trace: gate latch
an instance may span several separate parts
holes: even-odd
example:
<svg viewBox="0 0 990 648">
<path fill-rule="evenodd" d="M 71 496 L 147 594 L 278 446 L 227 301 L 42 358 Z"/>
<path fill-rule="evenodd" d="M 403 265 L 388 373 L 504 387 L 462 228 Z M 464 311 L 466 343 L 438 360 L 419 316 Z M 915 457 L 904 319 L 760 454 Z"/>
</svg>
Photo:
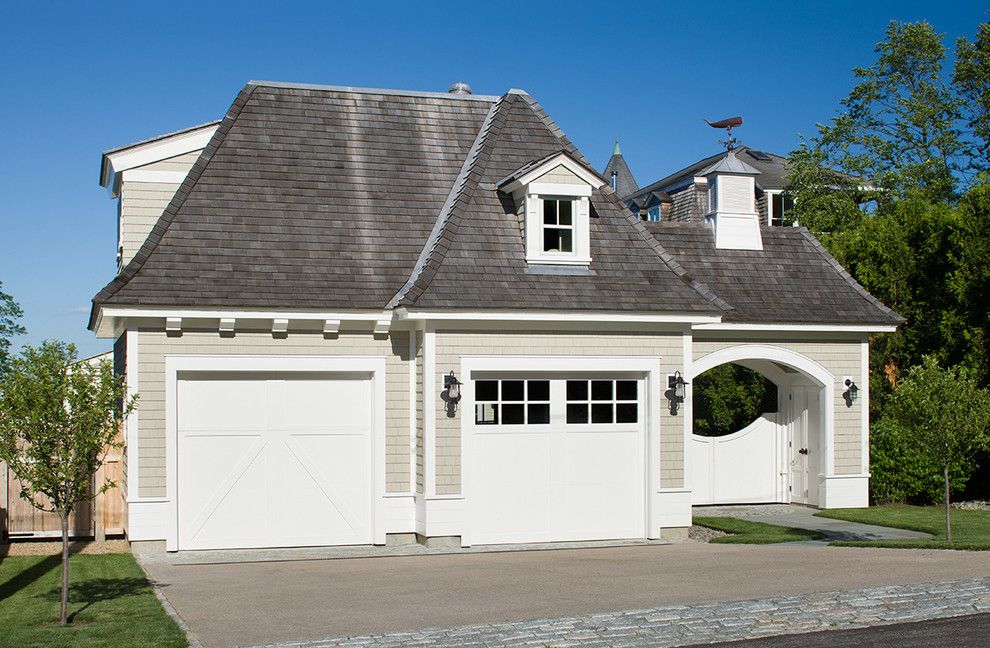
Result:
<svg viewBox="0 0 990 648">
<path fill-rule="evenodd" d="M 802 448 L 798 450 L 798 453 L 802 455 L 808 455 L 809 452 L 807 448 Z"/>
</svg>

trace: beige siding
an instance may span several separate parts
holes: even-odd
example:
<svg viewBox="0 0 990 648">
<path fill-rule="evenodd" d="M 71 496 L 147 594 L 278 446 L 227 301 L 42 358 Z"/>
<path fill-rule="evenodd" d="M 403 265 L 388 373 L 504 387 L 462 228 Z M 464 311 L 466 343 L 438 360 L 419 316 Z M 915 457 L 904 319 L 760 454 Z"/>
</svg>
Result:
<svg viewBox="0 0 990 648">
<path fill-rule="evenodd" d="M 151 163 L 137 168 L 144 170 L 173 171 L 178 171 L 188 173 L 201 153 L 201 149 L 181 155 Z"/>
<path fill-rule="evenodd" d="M 165 493 L 165 409 L 164 404 L 165 356 L 173 354 L 212 355 L 242 354 L 261 355 L 332 355 L 383 356 L 386 360 L 386 492 L 407 492 L 409 483 L 409 346 L 406 332 L 394 332 L 386 339 L 375 338 L 369 332 L 351 333 L 343 331 L 337 339 L 325 339 L 322 334 L 290 333 L 286 338 L 276 339 L 268 332 L 247 333 L 239 332 L 233 338 L 220 338 L 217 332 L 185 332 L 179 337 L 167 337 L 163 331 L 141 330 L 139 334 L 139 379 L 140 391 L 139 412 L 139 497 L 163 497 Z"/>
<path fill-rule="evenodd" d="M 120 194 L 120 243 L 122 251 L 122 261 L 125 266 L 133 257 L 145 240 L 178 188 L 179 184 L 163 183 L 129 182 L 122 182 Z"/>
<path fill-rule="evenodd" d="M 562 165 L 558 166 L 539 177 L 535 182 L 580 185 L 586 185 L 588 184 Z"/>
<path fill-rule="evenodd" d="M 836 474 L 858 474 L 862 472 L 861 459 L 862 427 L 861 410 L 863 399 L 857 400 L 851 407 L 847 406 L 842 396 L 844 387 L 841 383 L 843 376 L 851 376 L 855 382 L 860 382 L 862 348 L 860 339 L 848 340 L 823 339 L 819 340 L 785 341 L 774 339 L 737 338 L 739 339 L 704 340 L 695 339 L 693 349 L 694 359 L 727 347 L 756 342 L 784 348 L 800 354 L 818 363 L 833 375 L 835 392 L 833 405 L 835 429 L 834 440 L 835 461 L 834 466 Z"/>
<path fill-rule="evenodd" d="M 436 333 L 436 373 L 432 378 L 437 386 L 436 393 L 440 394 L 443 374 L 452 370 L 459 371 L 461 356 L 527 355 L 532 356 L 649 356 L 658 358 L 662 375 L 682 369 L 682 337 L 678 334 L 646 334 L 555 332 L 450 332 Z M 472 415 L 467 410 L 459 409 L 457 418 L 448 418 L 438 398 L 436 421 L 436 481 L 438 494 L 458 494 L 461 487 L 461 456 L 460 417 Z M 673 418 L 666 409 L 661 408 L 660 451 L 660 487 L 676 488 L 683 486 L 683 409 Z"/>
</svg>

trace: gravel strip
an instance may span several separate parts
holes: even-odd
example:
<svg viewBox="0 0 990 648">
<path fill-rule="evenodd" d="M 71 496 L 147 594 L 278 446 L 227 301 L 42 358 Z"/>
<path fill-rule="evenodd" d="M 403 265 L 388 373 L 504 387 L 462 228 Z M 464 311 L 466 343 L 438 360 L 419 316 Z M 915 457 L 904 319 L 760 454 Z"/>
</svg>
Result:
<svg viewBox="0 0 990 648">
<path fill-rule="evenodd" d="M 0 544 L 0 556 L 37 556 L 60 555 L 63 547 L 61 541 L 20 540 L 7 544 Z M 70 553 L 89 555 L 119 553 L 130 553 L 129 543 L 123 539 L 115 539 L 101 542 L 91 541 L 70 541 Z"/>
</svg>

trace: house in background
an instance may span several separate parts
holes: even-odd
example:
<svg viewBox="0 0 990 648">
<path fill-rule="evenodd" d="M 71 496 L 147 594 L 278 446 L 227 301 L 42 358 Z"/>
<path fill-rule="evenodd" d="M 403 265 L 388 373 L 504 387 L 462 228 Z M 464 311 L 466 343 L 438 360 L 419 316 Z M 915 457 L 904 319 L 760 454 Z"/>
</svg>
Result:
<svg viewBox="0 0 990 648">
<path fill-rule="evenodd" d="M 803 228 L 769 228 L 758 212 L 756 177 L 746 166 L 715 160 L 697 169 L 716 193 L 707 220 L 643 222 L 612 189 L 635 181 L 616 161 L 612 178 L 599 175 L 535 100 L 520 89 L 483 97 L 458 84 L 445 94 L 251 81 L 239 94 L 221 121 L 106 152 L 101 179 L 117 200 L 121 270 L 94 298 L 89 326 L 98 336 L 114 339 L 115 363 L 141 404 L 126 422 L 127 534 L 137 550 L 174 550 L 420 542 L 463 545 L 628 538 L 684 538 L 691 523 L 692 503 L 799 502 L 822 508 L 868 505 L 868 334 L 893 330 L 903 320 L 860 287 Z M 692 434 L 691 382 L 702 372 L 730 361 L 758 370 L 778 385 L 779 408 L 745 431 L 714 445 Z"/>
<path fill-rule="evenodd" d="M 709 188 L 707 184 L 707 170 L 717 165 L 729 155 L 729 151 L 724 151 L 698 161 L 640 189 L 620 194 L 623 200 L 634 213 L 640 213 L 644 220 L 701 221 L 709 211 Z M 792 206 L 789 198 L 784 195 L 787 182 L 787 158 L 782 156 L 745 146 L 739 146 L 732 151 L 739 162 L 752 168 L 756 179 L 754 183 L 754 200 L 761 223 L 773 226 L 784 225 L 787 213 Z"/>
</svg>

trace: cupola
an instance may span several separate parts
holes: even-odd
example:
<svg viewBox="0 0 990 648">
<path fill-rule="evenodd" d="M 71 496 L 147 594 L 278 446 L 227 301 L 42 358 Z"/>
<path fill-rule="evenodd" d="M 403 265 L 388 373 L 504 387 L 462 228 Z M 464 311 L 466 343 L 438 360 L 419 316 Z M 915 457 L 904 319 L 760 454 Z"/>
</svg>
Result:
<svg viewBox="0 0 990 648">
<path fill-rule="evenodd" d="M 760 172 L 736 157 L 734 150 L 730 150 L 720 160 L 698 174 L 706 178 L 708 190 L 708 209 L 704 218 L 712 227 L 716 249 L 763 250 L 760 222 L 755 203 L 755 178 Z"/>
</svg>

